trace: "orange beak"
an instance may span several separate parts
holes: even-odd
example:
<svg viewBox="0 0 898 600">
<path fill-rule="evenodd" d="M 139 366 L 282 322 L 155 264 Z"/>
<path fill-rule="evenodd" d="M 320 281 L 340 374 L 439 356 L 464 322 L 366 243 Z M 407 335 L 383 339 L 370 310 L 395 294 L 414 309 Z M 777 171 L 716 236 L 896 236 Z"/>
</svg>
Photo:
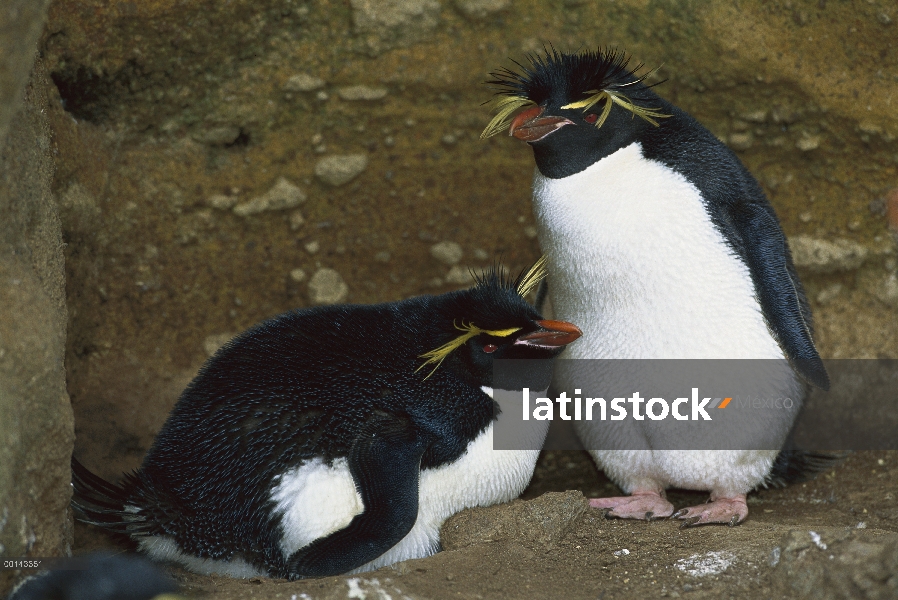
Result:
<svg viewBox="0 0 898 600">
<path fill-rule="evenodd" d="M 552 320 L 541 320 L 535 322 L 541 329 L 535 332 L 522 336 L 516 340 L 515 344 L 519 344 L 544 347 L 549 348 L 556 348 L 566 346 L 582 336 L 582 331 L 576 326 L 568 322 Z"/>
<path fill-rule="evenodd" d="M 544 110 L 542 107 L 537 106 L 526 110 L 517 115 L 512 122 L 509 129 L 509 135 L 528 143 L 540 140 L 557 130 L 566 125 L 575 123 L 566 118 L 550 116 L 544 117 L 540 117 Z"/>
</svg>

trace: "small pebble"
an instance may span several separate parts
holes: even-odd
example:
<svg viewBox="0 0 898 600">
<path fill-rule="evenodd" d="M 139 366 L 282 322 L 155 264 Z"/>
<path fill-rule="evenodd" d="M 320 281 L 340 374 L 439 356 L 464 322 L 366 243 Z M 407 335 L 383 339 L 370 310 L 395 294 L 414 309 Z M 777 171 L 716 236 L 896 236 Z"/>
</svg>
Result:
<svg viewBox="0 0 898 600">
<path fill-rule="evenodd" d="M 533 226 L 528 226 L 523 229 L 524 233 L 527 238 L 532 239 L 537 237 L 537 231 L 535 227 Z"/>
<path fill-rule="evenodd" d="M 455 5 L 464 16 L 472 20 L 479 20 L 504 9 L 509 5 L 510 0 L 455 0 Z"/>
<path fill-rule="evenodd" d="M 239 198 L 222 194 L 217 194 L 207 198 L 205 202 L 210 207 L 220 210 L 229 210 L 239 202 Z"/>
<path fill-rule="evenodd" d="M 796 142 L 796 147 L 802 151 L 810 151 L 819 148 L 821 141 L 821 136 L 805 134 L 803 137 Z"/>
<path fill-rule="evenodd" d="M 216 127 L 194 135 L 194 139 L 202 143 L 209 145 L 227 145 L 232 143 L 240 136 L 241 130 L 235 126 L 223 126 Z"/>
<path fill-rule="evenodd" d="M 461 246 L 457 243 L 449 241 L 444 241 L 434 244 L 430 249 L 430 254 L 439 261 L 450 266 L 456 264 L 461 260 L 463 253 Z"/>
<path fill-rule="evenodd" d="M 290 279 L 295 282 L 299 283 L 303 281 L 307 278 L 307 274 L 303 269 L 299 268 L 294 268 L 296 269 L 291 270 L 289 274 Z"/>
<path fill-rule="evenodd" d="M 767 111 L 763 109 L 758 109 L 760 110 L 751 111 L 744 113 L 740 115 L 741 119 L 754 123 L 764 123 L 767 119 Z"/>
<path fill-rule="evenodd" d="M 311 241 L 303 245 L 305 249 L 308 253 L 313 254 L 317 253 L 320 249 L 320 243 L 317 241 Z"/>
<path fill-rule="evenodd" d="M 379 87 L 371 87 L 363 85 L 340 87 L 337 92 L 340 98 L 347 101 L 370 101 L 382 99 L 388 94 L 388 89 Z"/>
<path fill-rule="evenodd" d="M 329 99 L 329 96 L 324 90 L 317 92 L 316 97 L 317 100 L 321 101 L 325 101 Z"/>
<path fill-rule="evenodd" d="M 473 255 L 476 260 L 481 261 L 485 261 L 489 259 L 489 254 L 484 250 L 479 248 L 473 249 Z"/>
<path fill-rule="evenodd" d="M 215 352 L 236 335 L 235 333 L 222 333 L 210 335 L 203 340 L 203 349 L 207 356 L 211 356 L 215 354 Z"/>
<path fill-rule="evenodd" d="M 311 278 L 308 285 L 308 291 L 310 302 L 321 305 L 341 303 L 348 297 L 348 286 L 338 272 L 332 269 L 326 268 L 320 268 Z"/>
<path fill-rule="evenodd" d="M 290 229 L 295 231 L 302 227 L 302 225 L 306 222 L 301 212 L 297 210 L 292 212 L 289 217 Z"/>
<path fill-rule="evenodd" d="M 305 73 L 302 73 L 291 76 L 284 85 L 285 90 L 290 91 L 307 92 L 317 90 L 325 86 L 325 81 L 322 79 Z"/>
<path fill-rule="evenodd" d="M 351 155 L 336 155 L 323 158 L 316 163 L 314 171 L 316 176 L 322 181 L 333 186 L 339 186 L 349 182 L 363 172 L 367 166 L 368 160 L 367 155 L 363 154 L 353 154 Z"/>
<path fill-rule="evenodd" d="M 234 207 L 233 212 L 239 216 L 244 217 L 266 211 L 293 208 L 306 200 L 305 194 L 295 185 L 281 176 L 269 191 L 262 195 Z"/>
<path fill-rule="evenodd" d="M 735 150 L 743 151 L 749 149 L 753 144 L 754 139 L 752 133 L 732 133 L 728 139 L 728 145 Z"/>
<path fill-rule="evenodd" d="M 457 285 L 469 285 L 474 282 L 469 269 L 455 264 L 444 277 L 444 281 L 447 283 Z"/>
</svg>

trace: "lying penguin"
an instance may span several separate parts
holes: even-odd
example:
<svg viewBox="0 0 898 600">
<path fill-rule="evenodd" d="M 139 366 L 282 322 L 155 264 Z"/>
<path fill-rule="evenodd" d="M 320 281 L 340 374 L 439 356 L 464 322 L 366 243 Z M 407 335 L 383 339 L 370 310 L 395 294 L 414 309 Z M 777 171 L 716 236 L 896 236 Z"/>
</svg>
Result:
<svg viewBox="0 0 898 600">
<path fill-rule="evenodd" d="M 117 485 L 102 480 L 73 459 L 74 507 L 81 520 L 131 536 L 149 557 L 175 562 L 199 574 L 219 573 L 237 577 L 266 576 L 291 579 L 365 571 L 407 559 L 425 557 L 439 550 L 439 528 L 445 519 L 464 508 L 505 502 L 518 496 L 531 479 L 538 451 L 493 451 L 493 425 L 504 416 L 492 398 L 493 359 L 551 359 L 582 334 L 567 322 L 544 320 L 524 298 L 544 276 L 542 260 L 514 281 L 495 269 L 481 277 L 472 289 L 378 305 L 339 305 L 289 312 L 260 324 L 233 339 L 212 356 L 182 394 L 139 469 Z M 552 370 L 536 368 L 522 385 L 535 390 L 548 388 Z M 547 431 L 544 421 L 530 431 L 538 448 Z"/>
<path fill-rule="evenodd" d="M 781 411 L 768 423 L 753 423 L 782 448 L 809 383 L 828 389 L 828 376 L 812 339 L 810 311 L 776 215 L 759 186 L 732 151 L 692 117 L 655 94 L 623 53 L 611 50 L 568 54 L 551 49 L 517 71 L 506 69 L 493 74 L 497 94 L 491 102 L 497 113 L 481 137 L 504 132 L 531 145 L 536 163 L 532 198 L 540 244 L 549 264 L 548 291 L 556 316 L 580 324 L 585 340 L 566 352 L 565 359 L 766 359 L 783 364 L 787 373 L 765 392 L 796 399 L 794 410 Z M 592 506 L 608 510 L 611 516 L 648 519 L 673 515 L 691 524 L 739 523 L 747 517 L 746 493 L 770 478 L 778 450 L 715 451 L 661 450 L 611 450 L 601 444 L 606 422 L 578 422 L 578 434 L 598 464 L 629 496 L 592 500 Z M 709 503 L 676 511 L 663 493 L 668 486 L 711 491 Z M 785 460 L 802 455 L 783 453 L 775 473 L 797 473 Z M 563 389 L 578 387 L 578 381 L 559 381 Z"/>
</svg>

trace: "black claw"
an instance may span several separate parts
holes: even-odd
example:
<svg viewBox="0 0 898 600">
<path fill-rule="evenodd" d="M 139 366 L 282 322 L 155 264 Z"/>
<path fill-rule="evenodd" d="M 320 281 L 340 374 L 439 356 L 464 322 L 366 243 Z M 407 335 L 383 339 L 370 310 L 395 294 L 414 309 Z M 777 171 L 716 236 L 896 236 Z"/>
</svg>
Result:
<svg viewBox="0 0 898 600">
<path fill-rule="evenodd" d="M 728 523 L 728 527 L 733 527 L 739 524 L 739 515 L 737 514 L 732 517 L 732 518 Z"/>
<path fill-rule="evenodd" d="M 676 519 L 681 517 L 687 514 L 689 509 L 685 508 L 681 509 L 673 514 L 670 518 L 672 519 Z"/>
<path fill-rule="evenodd" d="M 689 528 L 695 525 L 699 522 L 701 518 L 700 516 L 697 516 L 686 519 L 685 518 L 680 526 L 680 529 L 684 529 Z"/>
<path fill-rule="evenodd" d="M 645 520 L 650 522 L 653 521 L 654 513 L 651 511 L 647 511 L 645 514 Z"/>
</svg>

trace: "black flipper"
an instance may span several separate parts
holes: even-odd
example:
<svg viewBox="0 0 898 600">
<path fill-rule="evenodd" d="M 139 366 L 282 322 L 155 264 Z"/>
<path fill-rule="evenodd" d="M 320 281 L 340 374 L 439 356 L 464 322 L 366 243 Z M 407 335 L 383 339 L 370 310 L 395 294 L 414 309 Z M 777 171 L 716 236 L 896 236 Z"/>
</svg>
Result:
<svg viewBox="0 0 898 600">
<path fill-rule="evenodd" d="M 346 527 L 314 542 L 291 555 L 287 562 L 287 575 L 290 579 L 338 575 L 359 567 L 383 554 L 401 540 L 413 527 L 417 519 L 419 471 L 421 458 L 428 444 L 412 423 L 392 415 L 374 416 L 353 444 L 348 460 L 348 465 L 365 507 Z"/>
<path fill-rule="evenodd" d="M 745 252 L 750 270 L 755 281 L 758 295 L 764 315 L 776 339 L 798 373 L 808 382 L 825 390 L 829 389 L 830 382 L 824 365 L 813 342 L 809 320 L 802 303 L 802 299 L 791 264 L 785 238 L 775 218 L 766 206 L 755 203 L 745 202 L 733 211 L 734 222 L 745 243 Z"/>
</svg>

